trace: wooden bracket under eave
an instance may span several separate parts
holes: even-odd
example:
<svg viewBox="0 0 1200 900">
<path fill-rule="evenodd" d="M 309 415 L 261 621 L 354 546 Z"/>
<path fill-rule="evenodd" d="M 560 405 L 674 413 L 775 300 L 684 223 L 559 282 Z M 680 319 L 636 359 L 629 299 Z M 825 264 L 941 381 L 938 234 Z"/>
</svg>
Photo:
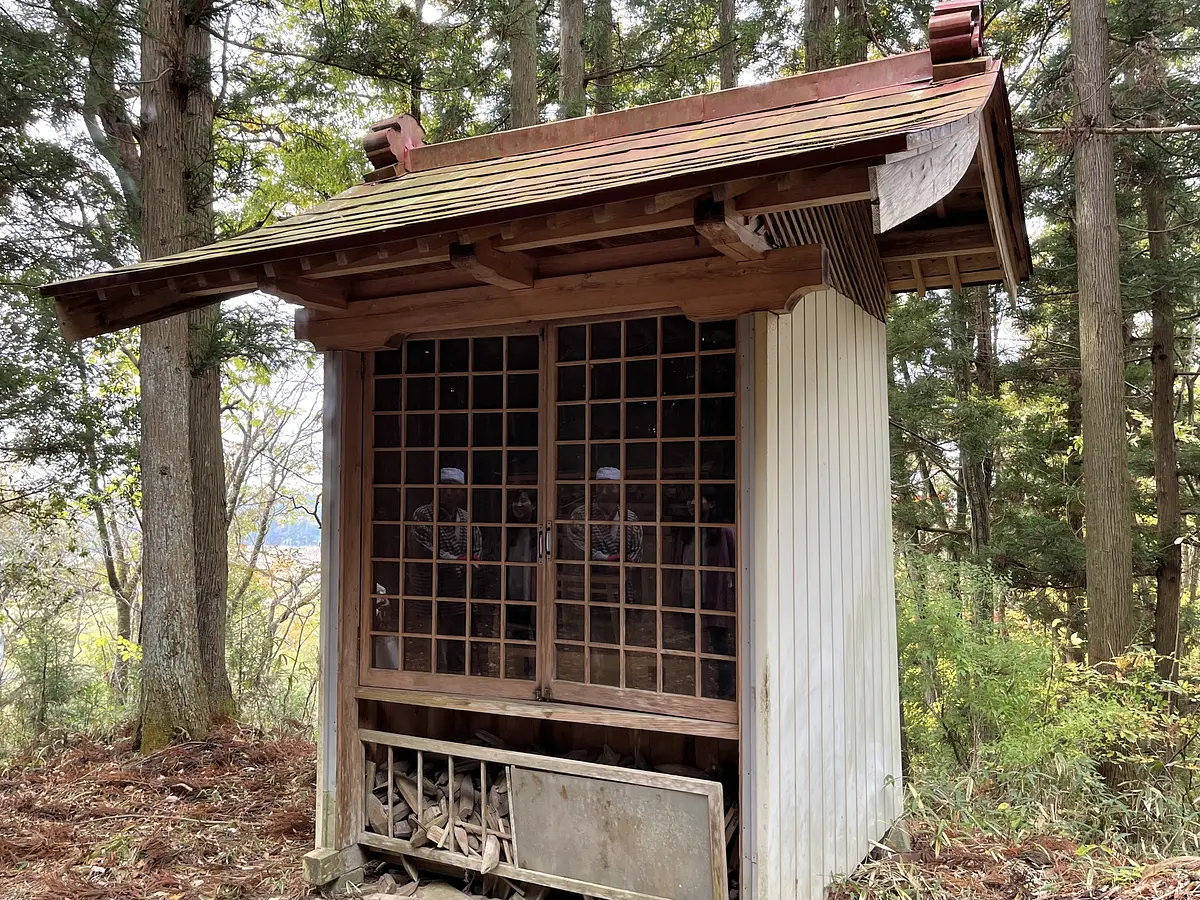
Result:
<svg viewBox="0 0 1200 900">
<path fill-rule="evenodd" d="M 349 305 L 347 288 L 324 279 L 320 281 L 311 279 L 270 275 L 264 275 L 257 280 L 259 290 L 289 302 L 303 306 L 326 310 L 345 311 Z"/>
<path fill-rule="evenodd" d="M 449 250 L 449 260 L 454 267 L 471 275 L 481 282 L 510 290 L 528 289 L 534 286 L 536 274 L 536 261 L 526 253 L 519 251 L 500 252 L 486 239 L 471 244 L 451 243 Z"/>
<path fill-rule="evenodd" d="M 694 226 L 697 232 L 707 240 L 713 248 L 730 258 L 739 261 L 763 259 L 768 251 L 773 248 L 765 236 L 754 231 L 748 223 L 747 218 L 738 214 L 732 199 L 718 202 L 702 197 L 695 203 Z"/>
</svg>

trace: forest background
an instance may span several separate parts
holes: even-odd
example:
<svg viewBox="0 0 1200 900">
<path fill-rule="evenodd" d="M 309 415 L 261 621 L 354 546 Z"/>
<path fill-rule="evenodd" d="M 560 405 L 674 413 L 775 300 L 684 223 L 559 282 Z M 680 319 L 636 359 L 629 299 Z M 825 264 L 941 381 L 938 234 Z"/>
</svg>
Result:
<svg viewBox="0 0 1200 900">
<path fill-rule="evenodd" d="M 892 485 L 907 790 L 913 815 L 1017 836 L 1052 832 L 1145 855 L 1200 854 L 1200 598 L 1200 448 L 1195 394 L 1200 377 L 1199 198 L 1200 8 L 1186 0 L 1113 0 L 1107 4 L 1111 126 L 1120 271 L 1121 447 L 1090 446 L 1124 473 L 1130 494 L 1119 521 L 1131 544 L 1127 583 L 1100 586 L 1126 625 L 1113 652 L 1089 658 L 1100 624 L 1089 601 L 1076 221 L 1077 155 L 1069 3 L 1019 0 L 986 7 L 986 49 L 1006 61 L 1034 251 L 1033 277 L 1012 299 L 993 289 L 897 296 L 889 324 Z M 135 260 L 144 241 L 141 190 L 142 9 L 127 0 L 0 0 L 0 758 L 51 745 L 67 734 L 110 731 L 139 714 L 143 612 L 138 333 L 130 331 L 66 346 L 38 285 Z M 929 3 L 855 0 L 561 0 L 408 0 L 201 0 L 182 4 L 190 27 L 205 40 L 198 79 L 211 89 L 212 135 L 198 164 L 211 193 L 212 231 L 227 236 L 296 212 L 349 187 L 367 168 L 358 141 L 367 124 L 401 110 L 416 113 L 435 142 L 742 84 L 923 47 Z M 267 297 L 226 303 L 191 356 L 194 372 L 220 373 L 221 513 L 230 575 L 218 593 L 225 610 L 224 659 L 236 716 L 264 728 L 311 732 L 315 708 L 320 462 L 320 360 L 292 338 L 285 310 Z"/>
</svg>

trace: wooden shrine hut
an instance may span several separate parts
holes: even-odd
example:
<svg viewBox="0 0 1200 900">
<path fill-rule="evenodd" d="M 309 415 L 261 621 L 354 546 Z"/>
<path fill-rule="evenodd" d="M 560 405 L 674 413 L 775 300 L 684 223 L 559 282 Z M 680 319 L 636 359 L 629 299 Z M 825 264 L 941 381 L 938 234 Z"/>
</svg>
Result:
<svg viewBox="0 0 1200 900">
<path fill-rule="evenodd" d="M 317 849 L 305 861 L 314 882 L 348 874 L 372 853 L 509 882 L 613 900 L 689 900 L 817 898 L 833 876 L 853 870 L 902 813 L 897 663 L 890 513 L 885 321 L 892 293 L 1003 283 L 1012 291 L 1031 265 L 1002 66 L 982 54 L 980 5 L 956 0 L 935 10 L 928 50 L 655 105 L 428 146 L 416 121 L 403 115 L 375 124 L 363 142 L 374 168 L 364 182 L 299 216 L 202 248 L 51 286 L 64 335 L 75 340 L 147 322 L 257 289 L 297 303 L 296 333 L 325 353 L 325 457 Z"/>
</svg>

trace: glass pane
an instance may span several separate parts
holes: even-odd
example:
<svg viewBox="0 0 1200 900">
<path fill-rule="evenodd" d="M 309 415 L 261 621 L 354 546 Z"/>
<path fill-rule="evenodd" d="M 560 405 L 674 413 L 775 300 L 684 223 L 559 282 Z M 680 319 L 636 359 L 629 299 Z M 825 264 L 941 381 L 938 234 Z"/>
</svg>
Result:
<svg viewBox="0 0 1200 900">
<path fill-rule="evenodd" d="M 658 385 L 658 364 L 656 360 L 638 360 L 626 362 L 625 379 L 625 394 L 626 398 L 647 397 L 656 397 Z"/>
<path fill-rule="evenodd" d="M 472 637 L 499 638 L 500 634 L 500 606 L 496 604 L 472 603 L 471 608 L 471 632 Z"/>
<path fill-rule="evenodd" d="M 434 536 L 433 528 L 428 525 L 404 525 L 405 541 L 404 549 L 406 557 L 416 559 L 432 559 L 434 555 Z M 428 507 L 423 507 L 417 514 L 431 515 Z M 377 544 L 375 555 L 379 555 Z"/>
<path fill-rule="evenodd" d="M 536 370 L 540 368 L 540 338 L 534 335 L 510 336 L 508 342 L 509 351 L 508 366 L 509 370 Z"/>
<path fill-rule="evenodd" d="M 620 651 L 616 649 L 593 648 L 590 652 L 590 683 L 599 685 L 614 686 L 620 686 Z"/>
<path fill-rule="evenodd" d="M 424 672 L 430 672 L 432 668 L 432 641 L 427 638 L 418 638 L 404 637 L 403 642 L 403 667 L 405 671 Z"/>
<path fill-rule="evenodd" d="M 505 571 L 506 594 L 505 599 L 517 601 L 536 602 L 537 598 L 538 570 L 536 566 L 506 566 Z"/>
<path fill-rule="evenodd" d="M 584 682 L 584 648 L 580 646 L 562 645 L 556 645 L 556 677 L 562 680 L 579 683 Z"/>
<path fill-rule="evenodd" d="M 696 646 L 696 634 L 695 615 L 691 613 L 663 612 L 662 617 L 662 645 L 663 649 L 695 652 Z"/>
<path fill-rule="evenodd" d="M 585 493 L 586 487 L 582 484 L 559 484 L 556 489 L 556 500 L 557 506 L 555 514 L 557 518 L 573 518 L 582 520 L 586 518 Z"/>
<path fill-rule="evenodd" d="M 375 354 L 375 373 L 378 375 L 389 375 L 398 374 L 402 371 L 401 366 L 402 351 L 398 350 L 380 351 Z"/>
<path fill-rule="evenodd" d="M 671 565 L 681 565 L 690 566 L 696 563 L 695 543 L 696 539 L 696 530 L 692 527 L 685 527 L 671 526 L 662 528 L 664 562 Z"/>
<path fill-rule="evenodd" d="M 590 619 L 590 630 L 589 639 L 592 643 L 609 644 L 620 644 L 620 611 L 619 607 L 599 606 L 594 605 L 589 607 Z"/>
<path fill-rule="evenodd" d="M 417 373 L 433 373 L 436 368 L 436 342 L 431 340 L 407 341 L 405 348 L 407 359 L 406 371 L 410 374 Z"/>
<path fill-rule="evenodd" d="M 700 445 L 700 477 L 706 479 L 734 479 L 736 475 L 736 443 L 732 440 L 726 441 L 702 441 Z"/>
<path fill-rule="evenodd" d="M 721 527 L 702 527 L 700 531 L 700 564 L 707 566 L 717 566 L 729 568 L 734 568 L 737 563 L 735 544 L 735 535 L 733 527 Z"/>
<path fill-rule="evenodd" d="M 466 642 L 459 640 L 437 640 L 438 664 L 437 669 L 439 673 L 450 674 L 466 674 Z"/>
<path fill-rule="evenodd" d="M 436 480 L 436 473 L 435 454 L 430 451 L 409 451 L 404 454 L 407 472 L 405 483 L 410 485 L 419 484 L 433 484 Z M 396 478 L 394 481 L 398 482 L 402 479 Z"/>
<path fill-rule="evenodd" d="M 662 607 L 695 608 L 696 603 L 695 592 L 695 572 L 686 570 L 663 569 L 662 574 L 662 586 L 663 592 Z"/>
<path fill-rule="evenodd" d="M 590 457 L 590 469 L 589 478 L 600 478 L 600 469 L 616 469 L 620 474 L 622 444 L 617 443 L 612 444 L 594 444 L 590 445 L 591 452 Z"/>
<path fill-rule="evenodd" d="M 700 427 L 700 435 L 705 436 L 734 436 L 736 432 L 736 397 L 720 397 L 718 398 L 706 398 L 701 400 L 700 414 L 701 418 Z"/>
<path fill-rule="evenodd" d="M 472 484 L 503 484 L 503 452 L 499 450 L 477 450 L 472 452 Z"/>
<path fill-rule="evenodd" d="M 404 594 L 421 597 L 432 597 L 433 568 L 431 563 L 404 563 L 404 575 L 405 579 Z"/>
<path fill-rule="evenodd" d="M 472 540 L 471 559 L 486 561 L 501 561 L 503 530 L 499 527 L 478 527 L 472 530 L 477 538 Z"/>
<path fill-rule="evenodd" d="M 443 414 L 438 417 L 439 432 L 438 436 L 439 446 L 446 447 L 465 447 L 469 445 L 469 416 L 463 412 L 454 414 Z"/>
<path fill-rule="evenodd" d="M 591 368 L 591 399 L 612 399 L 621 397 L 621 364 L 615 363 L 594 364 Z"/>
<path fill-rule="evenodd" d="M 735 484 L 717 484 L 713 485 L 703 485 L 702 494 L 706 502 L 703 521 L 718 523 L 735 523 L 735 518 L 737 497 Z"/>
<path fill-rule="evenodd" d="M 473 565 L 471 569 L 471 599 L 497 600 L 501 599 L 502 568 L 497 565 Z M 495 552 L 500 552 L 497 547 Z"/>
<path fill-rule="evenodd" d="M 506 483 L 512 485 L 536 485 L 539 479 L 538 460 L 538 452 L 534 450 L 509 450 L 507 456 L 507 476 Z"/>
<path fill-rule="evenodd" d="M 439 342 L 440 348 L 439 372 L 461 372 L 469 370 L 469 341 L 465 339 L 444 339 Z"/>
<path fill-rule="evenodd" d="M 499 447 L 503 445 L 504 437 L 504 417 L 502 413 L 475 413 L 472 418 L 474 427 L 473 440 L 474 445 L 478 447 Z"/>
<path fill-rule="evenodd" d="M 695 324 L 683 315 L 664 317 L 662 324 L 663 332 L 663 353 L 692 352 L 695 348 Z"/>
<path fill-rule="evenodd" d="M 511 409 L 536 409 L 539 405 L 540 401 L 538 381 L 538 374 L 509 374 L 508 379 L 508 388 L 507 407 Z"/>
<path fill-rule="evenodd" d="M 559 524 L 554 526 L 554 554 L 556 558 L 564 560 L 583 560 L 585 544 L 585 525 Z"/>
<path fill-rule="evenodd" d="M 621 353 L 621 322 L 607 322 L 605 323 L 598 323 L 591 326 L 590 358 L 597 359 L 618 357 Z"/>
<path fill-rule="evenodd" d="M 701 615 L 701 651 L 705 653 L 732 657 L 736 656 L 737 647 L 736 642 L 736 617 L 730 616 Z"/>
<path fill-rule="evenodd" d="M 621 414 L 621 407 L 619 403 L 604 403 L 591 405 L 591 425 L 589 437 L 593 440 L 619 440 L 621 436 L 620 422 Z"/>
<path fill-rule="evenodd" d="M 509 679 L 531 681 L 536 679 L 536 648 L 531 646 L 511 645 L 506 644 L 504 649 L 505 659 L 505 678 Z"/>
<path fill-rule="evenodd" d="M 371 631 L 399 632 L 399 600 L 395 598 L 372 598 L 372 610 Z"/>
<path fill-rule="evenodd" d="M 375 415 L 374 420 L 374 445 L 379 448 L 399 447 L 402 443 L 401 438 L 401 417 L 396 415 Z"/>
<path fill-rule="evenodd" d="M 625 486 L 625 499 L 627 511 L 630 517 L 643 522 L 654 522 L 657 517 L 656 488 L 651 485 L 644 485 L 630 484 Z"/>
<path fill-rule="evenodd" d="M 556 596 L 560 599 L 582 601 L 585 596 L 585 567 L 581 565 L 567 565 L 560 563 L 555 565 Z"/>
<path fill-rule="evenodd" d="M 466 598 L 466 569 L 465 565 L 439 564 L 437 568 L 437 596 L 441 597 Z"/>
<path fill-rule="evenodd" d="M 693 485 L 685 484 L 681 485 L 663 485 L 662 490 L 662 502 L 661 509 L 662 521 L 669 522 L 694 522 L 696 517 L 695 506 L 695 490 Z"/>
<path fill-rule="evenodd" d="M 482 410 L 493 409 L 499 409 L 503 407 L 504 378 L 500 375 L 476 375 L 473 379 L 473 408 Z"/>
<path fill-rule="evenodd" d="M 384 558 L 400 558 L 400 526 L 390 525 L 374 525 L 373 530 L 373 556 Z"/>
<path fill-rule="evenodd" d="M 512 562 L 535 562 L 537 558 L 537 527 L 514 527 L 510 526 L 506 531 L 505 545 L 505 560 Z"/>
<path fill-rule="evenodd" d="M 375 452 L 374 457 L 374 480 L 376 484 L 398 484 L 402 482 L 401 465 L 402 454 L 398 452 Z"/>
<path fill-rule="evenodd" d="M 657 622 L 657 615 L 654 609 L 636 608 L 626 608 L 625 613 L 625 644 L 633 646 L 658 647 Z"/>
<path fill-rule="evenodd" d="M 581 641 L 585 641 L 585 622 L 584 607 L 580 605 L 558 603 L 556 607 L 556 637 L 562 640 Z"/>
<path fill-rule="evenodd" d="M 518 447 L 537 447 L 540 441 L 539 416 L 537 412 L 527 412 L 525 413 L 510 413 L 508 417 L 508 425 L 507 442 L 509 446 Z"/>
<path fill-rule="evenodd" d="M 395 636 L 372 636 L 371 668 L 397 670 L 399 666 L 399 638 Z"/>
<path fill-rule="evenodd" d="M 559 367 L 558 372 L 557 399 L 561 401 L 580 401 L 585 399 L 586 393 L 586 367 L 582 365 Z"/>
<path fill-rule="evenodd" d="M 669 441 L 662 444 L 663 468 L 662 476 L 664 480 L 685 480 L 689 481 L 695 479 L 695 456 L 696 450 L 694 441 Z"/>
<path fill-rule="evenodd" d="M 435 406 L 436 390 L 435 377 L 420 377 L 418 378 L 408 378 L 407 383 L 407 401 L 406 410 L 410 412 L 420 410 L 433 410 Z"/>
<path fill-rule="evenodd" d="M 557 362 L 579 361 L 586 358 L 586 343 L 587 339 L 586 326 L 581 325 L 557 328 L 557 335 L 558 349 Z"/>
<path fill-rule="evenodd" d="M 590 569 L 590 586 L 589 597 L 592 602 L 609 603 L 619 603 L 621 599 L 621 571 L 619 567 L 605 565 L 601 566 L 593 565 Z"/>
<path fill-rule="evenodd" d="M 478 488 L 471 491 L 471 511 L 472 521 L 479 523 L 498 523 L 502 520 L 504 496 L 502 488 Z"/>
<path fill-rule="evenodd" d="M 651 439 L 657 437 L 657 420 L 658 414 L 657 401 L 640 401 L 626 404 L 626 419 L 625 436 L 629 439 Z"/>
<path fill-rule="evenodd" d="M 696 690 L 695 661 L 694 657 L 683 657 L 664 655 L 662 659 L 663 673 L 663 691 L 667 693 L 686 696 L 695 696 Z"/>
<path fill-rule="evenodd" d="M 504 368 L 504 337 L 488 337 L 486 338 L 476 338 L 472 344 L 472 367 L 475 372 L 498 371 Z"/>
<path fill-rule="evenodd" d="M 652 653 L 645 653 L 625 652 L 625 687 L 642 690 L 657 691 L 658 687 L 657 674 L 657 655 Z"/>
<path fill-rule="evenodd" d="M 680 400 L 664 400 L 662 415 L 662 436 L 666 438 L 691 437 L 695 434 L 695 401 L 690 399 Z"/>
<path fill-rule="evenodd" d="M 378 521 L 399 521 L 401 512 L 400 497 L 400 488 L 376 488 L 373 493 L 373 518 Z"/>
<path fill-rule="evenodd" d="M 658 456 L 658 449 L 655 443 L 638 443 L 636 444 L 627 444 L 625 448 L 626 456 L 626 466 L 622 473 L 626 480 L 655 480 L 658 476 L 657 460 Z"/>
<path fill-rule="evenodd" d="M 431 600 L 419 600 L 405 599 L 404 604 L 404 632 L 410 634 L 432 634 L 432 615 L 433 605 Z"/>
<path fill-rule="evenodd" d="M 583 405 L 560 405 L 557 410 L 557 434 L 556 439 L 562 441 L 581 441 L 587 438 L 586 420 L 587 408 Z"/>
<path fill-rule="evenodd" d="M 372 567 L 373 592 L 379 594 L 399 595 L 400 591 L 400 564 L 395 562 L 373 562 Z"/>
<path fill-rule="evenodd" d="M 401 379 L 381 379 L 375 381 L 374 390 L 374 410 L 379 411 L 399 411 L 401 407 Z"/>
<path fill-rule="evenodd" d="M 470 480 L 467 476 L 469 453 L 464 448 L 454 450 L 440 450 L 437 454 L 437 481 L 442 484 L 451 485 L 460 490 L 464 483 Z"/>
<path fill-rule="evenodd" d="M 711 571 L 707 570 L 699 573 L 701 584 L 701 609 L 732 612 L 736 609 L 736 590 L 735 575 L 733 571 Z"/>
<path fill-rule="evenodd" d="M 700 393 L 733 393 L 736 389 L 736 374 L 737 370 L 736 355 L 732 354 L 701 356 L 700 367 Z"/>
<path fill-rule="evenodd" d="M 469 387 L 470 380 L 467 375 L 461 376 L 444 376 L 439 379 L 439 408 L 443 410 L 465 410 L 470 406 Z"/>
<path fill-rule="evenodd" d="M 736 342 L 737 324 L 736 320 L 716 321 L 700 323 L 700 350 L 736 349 Z"/>
<path fill-rule="evenodd" d="M 432 507 L 434 492 L 432 488 L 410 488 L 405 490 L 404 517 L 406 521 L 432 521 Z"/>
<path fill-rule="evenodd" d="M 500 645 L 496 643 L 471 642 L 470 646 L 471 658 L 471 675 L 495 678 L 500 678 Z"/>
<path fill-rule="evenodd" d="M 508 523 L 535 523 L 538 514 L 537 507 L 537 491 L 533 489 L 518 489 L 508 491 Z"/>
<path fill-rule="evenodd" d="M 467 604 L 462 602 L 446 601 L 439 600 L 436 605 L 437 621 L 437 634 L 443 636 L 451 635 L 456 636 L 466 634 L 466 616 Z"/>
<path fill-rule="evenodd" d="M 626 568 L 625 586 L 626 592 L 625 599 L 627 603 L 641 605 L 654 605 L 657 597 L 657 574 L 654 568 L 646 567 Z"/>
<path fill-rule="evenodd" d="M 636 356 L 651 355 L 657 353 L 658 323 L 657 318 L 645 318 L 627 321 L 625 325 L 626 331 L 625 354 L 629 356 Z"/>
<path fill-rule="evenodd" d="M 505 606 L 505 640 L 534 641 L 536 637 L 536 607 L 531 605 L 509 604 Z"/>
<path fill-rule="evenodd" d="M 662 368 L 663 396 L 691 395 L 695 393 L 695 358 L 689 357 L 669 358 L 662 360 Z"/>
<path fill-rule="evenodd" d="M 725 700 L 736 700 L 736 665 L 733 661 L 701 659 L 701 697 Z"/>
<path fill-rule="evenodd" d="M 435 442 L 435 417 L 431 415 L 414 415 L 410 414 L 405 417 L 406 434 L 405 439 L 406 446 L 413 447 L 433 447 Z"/>
</svg>

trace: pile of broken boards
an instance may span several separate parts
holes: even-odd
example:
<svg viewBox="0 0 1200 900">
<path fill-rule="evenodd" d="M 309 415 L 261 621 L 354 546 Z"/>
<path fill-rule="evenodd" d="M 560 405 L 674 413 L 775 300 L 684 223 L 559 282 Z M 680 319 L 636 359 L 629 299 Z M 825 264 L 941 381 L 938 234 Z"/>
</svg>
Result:
<svg viewBox="0 0 1200 900">
<path fill-rule="evenodd" d="M 549 894 L 548 889 L 538 886 L 524 886 L 519 889 L 514 885 L 497 879 L 497 885 L 481 894 L 468 893 L 443 881 L 433 881 L 403 880 L 403 874 L 399 879 L 386 871 L 375 881 L 358 886 L 357 891 L 361 893 L 362 900 L 394 900 L 405 897 L 417 900 L 478 900 L 485 898 L 500 900 L 544 900 Z"/>
</svg>

